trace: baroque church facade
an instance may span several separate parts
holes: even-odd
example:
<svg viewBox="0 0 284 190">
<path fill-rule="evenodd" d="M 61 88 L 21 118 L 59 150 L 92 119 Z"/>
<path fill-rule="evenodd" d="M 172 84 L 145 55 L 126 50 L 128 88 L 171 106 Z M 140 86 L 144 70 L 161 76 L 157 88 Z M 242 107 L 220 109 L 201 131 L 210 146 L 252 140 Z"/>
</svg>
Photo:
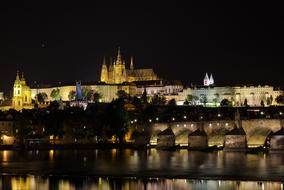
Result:
<svg viewBox="0 0 284 190">
<path fill-rule="evenodd" d="M 126 82 L 147 81 L 151 81 L 158 80 L 158 76 L 154 73 L 153 69 L 134 69 L 133 57 L 131 57 L 131 59 L 129 68 L 130 69 L 126 68 L 126 61 L 122 59 L 120 48 L 118 50 L 116 59 L 107 66 L 105 59 L 104 59 L 101 70 L 101 74 L 100 81 L 105 83 L 108 84 L 121 84 Z"/>
<path fill-rule="evenodd" d="M 22 74 L 21 78 L 18 71 L 14 83 L 13 90 L 12 107 L 17 110 L 20 110 L 24 108 L 30 108 L 32 105 L 31 90 L 29 86 L 28 86 L 26 82 L 23 74 Z"/>
</svg>

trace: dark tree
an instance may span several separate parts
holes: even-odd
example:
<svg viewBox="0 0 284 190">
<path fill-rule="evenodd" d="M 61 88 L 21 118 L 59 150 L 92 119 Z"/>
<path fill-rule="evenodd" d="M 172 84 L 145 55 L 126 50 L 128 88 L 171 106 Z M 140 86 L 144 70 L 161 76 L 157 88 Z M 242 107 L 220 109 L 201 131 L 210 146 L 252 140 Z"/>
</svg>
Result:
<svg viewBox="0 0 284 190">
<path fill-rule="evenodd" d="M 100 102 L 102 97 L 102 95 L 100 93 L 96 92 L 93 94 L 93 101 L 96 103 Z"/>
<path fill-rule="evenodd" d="M 156 94 L 152 97 L 151 102 L 151 104 L 154 105 L 165 105 L 166 104 L 166 100 L 164 96 L 160 96 Z"/>
<path fill-rule="evenodd" d="M 127 99 L 129 97 L 127 93 L 123 90 L 118 90 L 116 94 L 119 100 L 120 99 Z"/>
<path fill-rule="evenodd" d="M 261 100 L 261 103 L 260 103 L 263 108 L 265 105 L 263 100 Z"/>
<path fill-rule="evenodd" d="M 76 92 L 72 90 L 72 91 L 69 92 L 68 97 L 69 101 L 71 101 L 75 100 Z"/>
<path fill-rule="evenodd" d="M 39 92 L 36 96 L 38 102 L 40 103 L 44 103 L 48 97 L 48 95 L 44 92 L 40 93 Z"/>
<path fill-rule="evenodd" d="M 247 107 L 248 106 L 248 102 L 246 98 L 245 98 L 244 102 L 244 106 Z"/>
<path fill-rule="evenodd" d="M 231 107 L 232 106 L 232 102 L 227 99 L 223 99 L 220 103 L 220 106 L 223 107 Z"/>
<path fill-rule="evenodd" d="M 275 98 L 277 99 L 275 99 L 278 104 L 283 104 L 284 102 L 284 96 L 282 95 L 280 95 Z"/>
<path fill-rule="evenodd" d="M 173 97 L 173 99 L 169 100 L 168 105 L 172 106 L 176 106 L 176 101 Z"/>
</svg>

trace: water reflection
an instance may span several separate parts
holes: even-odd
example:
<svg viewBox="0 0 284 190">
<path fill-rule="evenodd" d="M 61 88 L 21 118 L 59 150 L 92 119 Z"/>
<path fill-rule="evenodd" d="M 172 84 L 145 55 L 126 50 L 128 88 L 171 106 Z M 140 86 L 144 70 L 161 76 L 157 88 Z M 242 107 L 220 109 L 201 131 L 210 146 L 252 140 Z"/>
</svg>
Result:
<svg viewBox="0 0 284 190">
<path fill-rule="evenodd" d="M 268 189 L 279 190 L 283 190 L 283 183 L 279 182 L 247 181 L 239 181 L 217 180 L 199 180 L 177 179 L 153 179 L 149 178 L 145 179 L 123 178 L 92 178 L 64 178 L 62 179 L 54 177 L 49 177 L 47 178 L 31 176 L 23 177 L 18 177 L 2 176 L 0 179 L 0 188 L 7 190 L 74 190 L 78 189 L 85 190 L 93 189 L 102 190 L 133 190 L 131 189 L 140 190 L 155 190 L 159 189 L 168 190 L 192 190 L 196 189 L 205 190 L 219 190 L 223 189 L 230 190 L 264 190 Z"/>
<path fill-rule="evenodd" d="M 189 151 L 184 149 L 176 151 L 166 151 L 153 149 L 145 150 L 125 150 L 113 149 L 111 150 L 60 150 L 38 151 L 12 151 L 10 150 L 0 151 L 0 174 L 15 175 L 24 175 L 28 174 L 36 176 L 63 175 L 100 176 L 125 176 L 171 178 L 171 177 L 184 178 L 207 178 L 214 177 L 220 179 L 265 180 L 279 181 L 283 180 L 284 166 L 284 154 L 250 154 L 231 152 L 207 152 Z"/>
</svg>

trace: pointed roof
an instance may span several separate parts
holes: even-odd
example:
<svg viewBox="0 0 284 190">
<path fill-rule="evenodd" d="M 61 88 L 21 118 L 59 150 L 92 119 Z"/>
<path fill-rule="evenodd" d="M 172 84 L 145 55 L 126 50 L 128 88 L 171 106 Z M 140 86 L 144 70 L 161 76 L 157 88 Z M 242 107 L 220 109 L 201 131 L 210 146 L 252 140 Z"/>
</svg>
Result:
<svg viewBox="0 0 284 190">
<path fill-rule="evenodd" d="M 206 72 L 204 79 L 205 80 L 209 80 L 208 73 Z"/>
<path fill-rule="evenodd" d="M 271 136 L 284 136 L 284 129 L 282 126 L 281 129 L 271 134 Z"/>
<path fill-rule="evenodd" d="M 198 129 L 188 135 L 189 136 L 207 136 L 206 132 L 203 130 Z"/>
<path fill-rule="evenodd" d="M 17 71 L 16 76 L 16 80 L 20 80 L 19 71 Z"/>
<path fill-rule="evenodd" d="M 158 136 L 162 135 L 171 136 L 169 135 L 174 136 L 174 134 L 171 128 L 169 126 L 168 128 L 158 134 Z"/>
<path fill-rule="evenodd" d="M 211 85 L 214 84 L 214 81 L 212 73 L 210 75 L 209 82 Z"/>
<path fill-rule="evenodd" d="M 226 135 L 240 135 L 245 136 L 246 134 L 243 128 L 242 127 L 238 127 L 235 125 L 234 129 L 233 129 L 225 134 Z"/>
</svg>

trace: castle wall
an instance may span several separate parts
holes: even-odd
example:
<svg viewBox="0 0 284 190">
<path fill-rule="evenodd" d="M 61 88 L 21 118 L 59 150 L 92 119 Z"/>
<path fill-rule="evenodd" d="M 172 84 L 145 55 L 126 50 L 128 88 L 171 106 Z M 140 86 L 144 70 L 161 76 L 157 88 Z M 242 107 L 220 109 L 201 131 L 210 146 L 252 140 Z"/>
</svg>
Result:
<svg viewBox="0 0 284 190">
<path fill-rule="evenodd" d="M 206 97 L 207 103 L 215 105 L 215 102 L 220 103 L 223 99 L 227 99 L 232 102 L 233 106 L 240 106 L 244 105 L 245 100 L 247 100 L 247 104 L 251 106 L 261 106 L 261 102 L 262 100 L 266 106 L 267 104 L 267 99 L 271 99 L 269 98 L 272 97 L 271 105 L 276 105 L 277 103 L 275 100 L 278 95 L 283 95 L 283 91 L 279 90 L 275 90 L 273 86 L 264 85 L 266 86 L 232 86 L 216 87 L 212 86 L 206 87 L 200 87 L 184 89 L 182 93 L 179 93 L 179 96 L 183 98 L 183 102 L 186 99 L 187 95 L 192 95 L 198 97 L 198 100 L 194 103 L 199 104 L 203 104 L 202 100 L 201 102 L 202 97 Z"/>
</svg>

